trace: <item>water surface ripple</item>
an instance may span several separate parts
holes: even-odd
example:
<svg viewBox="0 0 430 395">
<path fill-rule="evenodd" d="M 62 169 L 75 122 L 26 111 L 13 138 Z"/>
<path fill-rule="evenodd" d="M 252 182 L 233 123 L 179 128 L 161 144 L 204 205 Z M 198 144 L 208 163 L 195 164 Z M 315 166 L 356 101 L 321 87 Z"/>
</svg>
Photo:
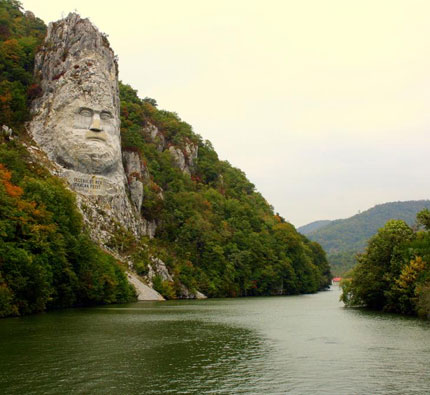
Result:
<svg viewBox="0 0 430 395">
<path fill-rule="evenodd" d="M 303 296 L 160 302 L 70 310 L 27 317 L 0 320 L 0 394 L 25 394 L 91 393 L 99 394 L 242 394 L 310 394 L 430 394 L 430 323 L 414 318 L 344 309 L 338 301 L 339 289 L 326 292 Z"/>
</svg>

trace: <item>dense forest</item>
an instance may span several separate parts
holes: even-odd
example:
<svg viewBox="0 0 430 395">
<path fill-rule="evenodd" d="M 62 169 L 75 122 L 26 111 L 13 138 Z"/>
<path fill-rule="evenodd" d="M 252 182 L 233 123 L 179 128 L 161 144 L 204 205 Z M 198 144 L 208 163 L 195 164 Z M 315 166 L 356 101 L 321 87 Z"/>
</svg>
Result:
<svg viewBox="0 0 430 395">
<path fill-rule="evenodd" d="M 158 109 L 155 99 L 140 99 L 129 85 L 120 84 L 122 149 L 137 152 L 147 168 L 151 180 L 145 186 L 141 215 L 158 223 L 156 238 L 137 240 L 122 229 L 111 241 L 111 248 L 132 260 L 136 271 L 145 276 L 152 255 L 164 260 L 175 280 L 170 282 L 155 277 L 153 286 L 167 298 L 179 298 L 184 284 L 189 290 L 199 290 L 211 297 L 257 295 L 311 293 L 325 288 L 330 284 L 331 275 L 324 251 L 319 244 L 298 233 L 293 226 L 274 213 L 272 208 L 258 192 L 242 171 L 219 159 L 210 142 L 205 141 L 174 113 Z M 31 142 L 24 125 L 30 119 L 29 102 L 40 93 L 37 82 L 33 80 L 33 58 L 46 32 L 45 24 L 29 12 L 23 12 L 19 2 L 14 0 L 0 0 L 0 125 L 6 125 L 13 130 L 12 138 L 6 133 L 0 134 L 0 316 L 18 315 L 71 306 L 130 301 L 135 297 L 133 289 L 127 282 L 122 263 L 105 252 L 90 239 L 72 193 L 65 186 L 63 181 L 51 175 L 42 162 L 36 161 L 26 148 Z M 145 131 L 152 124 L 160 131 L 168 146 L 186 152 L 186 145 L 198 146 L 198 155 L 189 175 L 177 168 L 169 149 L 161 150 Z"/>
<path fill-rule="evenodd" d="M 358 263 L 342 283 L 342 299 L 347 306 L 363 306 L 373 309 L 430 317 L 430 211 L 426 209 L 417 214 L 417 223 L 422 226 L 415 231 L 402 220 L 390 220 L 369 241 L 366 251 L 358 256 Z"/>
<path fill-rule="evenodd" d="M 320 221 L 307 225 L 298 229 L 302 233 L 312 240 L 320 243 L 327 253 L 327 257 L 334 275 L 342 275 L 354 266 L 356 262 L 356 254 L 360 252 L 364 251 L 368 239 L 374 235 L 388 220 L 393 219 L 403 220 L 410 226 L 414 225 L 416 216 L 418 212 L 426 208 L 430 208 L 430 201 L 426 200 L 420 200 L 418 201 L 392 202 L 378 205 L 370 209 L 346 219 L 335 220 L 321 225 Z"/>
</svg>

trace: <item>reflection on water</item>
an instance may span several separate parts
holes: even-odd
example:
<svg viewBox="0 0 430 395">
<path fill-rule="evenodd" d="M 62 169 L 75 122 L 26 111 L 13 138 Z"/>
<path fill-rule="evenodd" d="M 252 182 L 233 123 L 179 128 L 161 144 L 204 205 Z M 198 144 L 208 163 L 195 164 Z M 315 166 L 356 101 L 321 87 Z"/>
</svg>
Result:
<svg viewBox="0 0 430 395">
<path fill-rule="evenodd" d="M 430 323 L 418 319 L 345 309 L 338 303 L 339 291 L 335 290 L 318 294 L 293 297 L 252 298 L 170 302 L 140 303 L 123 306 L 71 310 L 29 317 L 0 320 L 0 393 L 114 393 L 118 394 L 183 393 L 326 393 L 382 394 L 391 393 L 428 393 L 430 389 Z"/>
</svg>

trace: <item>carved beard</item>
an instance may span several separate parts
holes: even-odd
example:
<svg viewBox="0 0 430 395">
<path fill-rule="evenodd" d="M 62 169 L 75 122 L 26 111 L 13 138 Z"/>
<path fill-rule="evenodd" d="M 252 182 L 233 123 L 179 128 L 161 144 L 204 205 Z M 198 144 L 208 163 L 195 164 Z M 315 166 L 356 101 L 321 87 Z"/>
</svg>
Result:
<svg viewBox="0 0 430 395">
<path fill-rule="evenodd" d="M 120 159 L 119 151 L 105 142 L 85 140 L 80 141 L 67 141 L 67 145 L 62 142 L 57 143 L 55 159 L 57 163 L 66 168 L 88 174 L 97 174 L 106 175 L 117 170 Z"/>
</svg>

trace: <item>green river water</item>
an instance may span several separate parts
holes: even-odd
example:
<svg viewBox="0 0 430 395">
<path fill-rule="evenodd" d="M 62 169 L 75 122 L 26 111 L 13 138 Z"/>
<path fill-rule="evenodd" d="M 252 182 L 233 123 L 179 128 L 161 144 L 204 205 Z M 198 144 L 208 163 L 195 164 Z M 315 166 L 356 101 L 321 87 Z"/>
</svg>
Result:
<svg viewBox="0 0 430 395">
<path fill-rule="evenodd" d="M 26 317 L 0 320 L 0 394 L 6 394 L 164 394 L 173 393 L 196 394 L 285 394 L 430 394 L 430 323 L 419 319 L 347 309 L 338 302 L 339 288 L 328 291 L 313 295 L 282 297 L 219 299 L 196 301 L 147 302 L 97 308 L 75 309 Z"/>
</svg>

